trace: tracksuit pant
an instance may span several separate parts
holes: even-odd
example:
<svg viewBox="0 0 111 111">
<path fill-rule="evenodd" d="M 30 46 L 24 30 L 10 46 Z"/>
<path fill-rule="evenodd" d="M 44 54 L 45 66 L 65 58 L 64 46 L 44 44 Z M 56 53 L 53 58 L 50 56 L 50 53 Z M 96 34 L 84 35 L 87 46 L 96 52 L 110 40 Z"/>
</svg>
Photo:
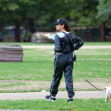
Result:
<svg viewBox="0 0 111 111">
<path fill-rule="evenodd" d="M 66 85 L 66 89 L 68 93 L 68 97 L 70 98 L 74 96 L 73 85 L 73 79 L 72 75 L 73 69 L 73 57 L 72 53 L 66 54 L 60 53 L 56 53 L 54 63 L 54 74 L 50 89 L 50 93 L 52 96 L 56 96 L 57 92 L 58 92 L 58 88 L 60 83 L 61 77 L 62 79 L 63 71 L 64 73 L 65 81 Z"/>
</svg>

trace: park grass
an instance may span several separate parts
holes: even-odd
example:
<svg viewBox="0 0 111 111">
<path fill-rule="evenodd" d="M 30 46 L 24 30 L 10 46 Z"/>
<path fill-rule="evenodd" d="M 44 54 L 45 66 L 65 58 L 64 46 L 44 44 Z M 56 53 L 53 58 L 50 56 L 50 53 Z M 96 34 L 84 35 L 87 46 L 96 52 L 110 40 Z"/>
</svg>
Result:
<svg viewBox="0 0 111 111">
<path fill-rule="evenodd" d="M 21 63 L 16 63 L 10 62 L 8 63 L 4 62 L 0 62 L 0 80 L 29 80 L 46 81 L 50 81 L 54 72 L 53 71 L 54 66 L 53 65 L 53 51 L 49 49 L 50 50 L 41 49 L 43 50 L 31 49 L 24 49 L 24 53 L 23 62 Z M 76 78 L 111 78 L 111 74 L 110 76 L 111 70 L 111 64 L 110 60 L 111 58 L 110 49 L 104 50 L 106 49 L 99 49 L 93 50 L 93 51 L 91 54 L 90 49 L 88 53 L 88 48 L 86 54 L 85 50 L 81 50 L 77 51 L 77 61 L 75 62 L 75 66 L 73 72 L 73 76 Z M 94 51 L 95 54 L 93 54 Z"/>
<path fill-rule="evenodd" d="M 44 46 L 44 49 L 39 48 L 35 49 L 24 49 L 23 51 L 24 55 L 23 58 L 23 62 L 19 63 L 20 62 L 0 62 L 0 80 L 3 81 L 30 81 L 28 80 L 37 81 L 51 81 L 54 73 L 54 68 L 53 64 L 54 64 L 53 60 L 53 56 L 54 52 L 53 49 L 46 49 Z M 74 80 L 76 79 L 80 80 L 78 79 L 97 78 L 111 78 L 111 49 L 81 49 L 77 51 L 76 50 L 77 56 L 77 60 L 74 64 L 73 74 Z M 10 87 L 20 85 L 25 85 L 27 84 L 16 83 L 12 84 L 8 84 L 4 82 L 3 83 L 1 82 L 0 84 L 1 88 L 6 87 Z M 104 45 L 107 44 L 109 45 L 111 43 L 99 43 Z M 95 46 L 94 43 L 88 43 L 86 44 L 91 44 Z M 53 44 L 49 44 L 49 46 L 51 45 Z M 25 43 L 28 44 L 29 46 L 29 43 Z"/>
<path fill-rule="evenodd" d="M 15 45 L 19 44 L 17 45 L 28 46 L 54 46 L 54 43 L 49 43 L 51 44 L 47 43 L 39 43 L 35 44 L 37 43 L 25 42 L 4 42 L 0 43 L 1 44 L 17 44 Z M 111 44 L 111 42 L 84 42 L 84 46 L 110 46 Z"/>
<path fill-rule="evenodd" d="M 1 88 L 6 87 L 10 87 L 22 85 L 27 85 L 24 83 L 12 83 L 8 84 L 0 84 L 0 87 L 3 87 Z"/>
<path fill-rule="evenodd" d="M 111 42 L 84 42 L 84 45 L 87 46 L 109 46 L 107 45 L 111 46 Z"/>
<path fill-rule="evenodd" d="M 54 43 L 49 43 L 51 44 L 47 43 L 37 43 L 25 42 L 4 42 L 0 43 L 1 44 L 6 44 L 15 45 L 28 46 L 54 46 Z"/>
<path fill-rule="evenodd" d="M 0 88 L 5 88 L 22 85 L 23 86 L 28 85 L 23 82 L 24 81 L 50 81 L 51 83 L 52 77 L 54 72 L 53 71 L 54 66 L 53 65 L 53 53 L 54 53 L 53 49 L 41 49 L 37 48 L 39 49 L 24 49 L 24 53 L 23 62 L 21 63 L 17 62 L 17 63 L 12 62 L 6 63 L 8 62 L 0 62 Z M 104 99 L 74 99 L 74 102 L 69 104 L 68 102 L 67 104 L 67 99 L 57 99 L 57 101 L 55 102 L 51 102 L 44 100 L 12 100 L 0 100 L 0 108 L 1 110 L 8 109 L 14 109 L 43 110 L 65 110 L 84 111 L 110 111 L 111 109 L 111 102 L 106 103 L 105 104 Z M 76 50 L 77 56 L 77 60 L 74 67 L 73 74 L 74 80 L 88 79 L 107 78 L 111 78 L 111 49 L 81 49 L 77 51 Z M 85 43 L 86 46 L 90 46 L 88 45 L 95 46 L 102 46 L 107 45 L 105 46 L 111 45 L 111 43 L 107 42 L 109 43 Z M 36 44 L 37 46 L 54 46 L 54 44 Z M 16 91 L 11 90 L 8 92 L 25 92 L 30 91 L 28 90 Z M 27 43 L 21 43 L 21 45 L 35 45 L 35 44 Z M 42 89 L 40 90 L 30 90 L 31 91 L 41 91 Z M 21 82 L 17 82 L 17 83 L 14 81 L 23 81 Z M 1 92 L 7 92 L 9 91 L 5 91 L 0 91 Z M 11 83 L 8 82 L 13 82 Z M 60 89 L 63 90 L 65 89 Z"/>
<path fill-rule="evenodd" d="M 70 103 L 67 103 L 67 99 L 57 99 L 56 102 L 52 102 L 44 100 L 17 100 L 9 101 L 11 100 L 0 101 L 0 108 L 1 110 L 8 109 L 18 109 L 33 110 L 58 110 L 60 111 L 65 110 L 70 111 L 68 110 L 81 111 L 111 111 L 111 103 L 110 101 L 106 103 L 104 100 L 105 99 L 74 99 L 74 102 Z"/>
</svg>

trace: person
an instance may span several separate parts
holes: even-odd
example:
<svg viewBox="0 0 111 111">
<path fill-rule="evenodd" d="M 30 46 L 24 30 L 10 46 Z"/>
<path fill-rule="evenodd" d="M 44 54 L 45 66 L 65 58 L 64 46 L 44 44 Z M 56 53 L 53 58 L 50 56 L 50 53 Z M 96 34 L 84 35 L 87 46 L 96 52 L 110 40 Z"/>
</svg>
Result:
<svg viewBox="0 0 111 111">
<path fill-rule="evenodd" d="M 78 50 L 83 44 L 83 40 L 80 38 L 76 36 L 71 34 L 71 31 L 66 20 L 67 19 L 61 18 L 60 18 L 54 23 L 56 26 L 56 30 L 60 32 L 58 32 L 56 33 L 55 38 L 55 46 L 54 51 L 55 51 L 54 68 L 54 73 L 53 78 L 50 89 L 50 95 L 45 96 L 45 99 L 48 100 L 52 101 L 56 101 L 56 96 L 58 92 L 58 89 L 60 82 L 61 79 L 62 77 L 64 71 L 65 82 L 66 84 L 66 88 L 68 93 L 68 101 L 66 102 L 73 102 L 73 97 L 75 94 L 75 92 L 73 90 L 73 79 L 72 75 L 73 69 L 73 52 L 74 50 Z"/>
</svg>

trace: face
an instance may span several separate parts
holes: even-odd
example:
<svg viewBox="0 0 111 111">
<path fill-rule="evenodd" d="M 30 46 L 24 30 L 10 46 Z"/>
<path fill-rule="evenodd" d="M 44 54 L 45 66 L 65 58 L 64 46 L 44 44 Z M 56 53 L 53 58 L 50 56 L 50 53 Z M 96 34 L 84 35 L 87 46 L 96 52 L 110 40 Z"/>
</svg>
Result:
<svg viewBox="0 0 111 111">
<path fill-rule="evenodd" d="M 57 32 L 58 31 L 62 31 L 64 29 L 64 25 L 57 24 L 56 27 Z"/>
</svg>

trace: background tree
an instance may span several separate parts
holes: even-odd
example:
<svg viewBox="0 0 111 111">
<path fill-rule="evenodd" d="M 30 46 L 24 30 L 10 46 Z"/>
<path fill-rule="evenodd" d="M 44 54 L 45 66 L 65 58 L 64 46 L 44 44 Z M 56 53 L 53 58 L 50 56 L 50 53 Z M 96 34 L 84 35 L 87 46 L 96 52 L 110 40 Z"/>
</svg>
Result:
<svg viewBox="0 0 111 111">
<path fill-rule="evenodd" d="M 105 41 L 105 25 L 110 26 L 111 24 L 111 0 L 99 0 L 99 5 L 97 7 L 98 10 L 97 15 L 97 19 L 99 19 L 101 26 L 100 24 L 101 28 L 100 26 L 101 37 L 101 41 Z"/>
<path fill-rule="evenodd" d="M 110 4 L 107 0 L 107 3 L 106 0 L 99 0 L 102 2 L 98 2 L 98 0 L 55 0 L 57 1 L 53 0 L 0 0 L 0 23 L 1 27 L 5 25 L 14 25 L 15 27 L 15 41 L 18 42 L 20 41 L 20 27 L 22 26 L 27 30 L 28 30 L 33 33 L 33 32 L 38 31 L 52 31 L 56 30 L 54 28 L 53 22 L 62 17 L 66 18 L 68 21 L 72 21 L 76 24 L 73 26 L 85 27 L 89 27 L 87 26 L 94 27 L 98 27 L 101 22 L 105 22 L 108 23 L 107 21 L 109 21 L 110 17 Z M 107 16 L 103 17 L 104 13 L 106 14 L 107 12 Z M 98 10 L 98 18 L 96 18 L 97 12 Z M 105 5 L 105 9 L 103 12 L 104 3 Z M 99 17 L 100 18 L 103 19 L 100 21 Z M 98 9 L 97 11 L 97 7 L 98 5 Z"/>
<path fill-rule="evenodd" d="M 97 14 L 97 18 L 99 18 L 99 20 L 103 21 L 101 22 L 106 22 L 110 23 L 111 22 L 111 0 L 99 0 L 99 5 L 97 7 L 98 11 Z M 111 25 L 111 24 L 110 24 L 110 25 Z"/>
<path fill-rule="evenodd" d="M 28 20 L 30 18 L 34 18 L 36 9 L 34 11 L 33 6 L 34 4 L 35 6 L 35 2 L 37 4 L 38 2 L 39 4 L 39 0 L 38 1 L 37 3 L 35 1 L 33 0 L 34 1 L 30 0 L 0 0 L 0 11 L 1 9 L 0 14 L 1 15 L 0 18 L 3 22 L 5 26 L 6 25 L 15 25 L 15 40 L 16 42 L 20 42 L 20 26 L 25 24 L 23 23 Z"/>
</svg>

